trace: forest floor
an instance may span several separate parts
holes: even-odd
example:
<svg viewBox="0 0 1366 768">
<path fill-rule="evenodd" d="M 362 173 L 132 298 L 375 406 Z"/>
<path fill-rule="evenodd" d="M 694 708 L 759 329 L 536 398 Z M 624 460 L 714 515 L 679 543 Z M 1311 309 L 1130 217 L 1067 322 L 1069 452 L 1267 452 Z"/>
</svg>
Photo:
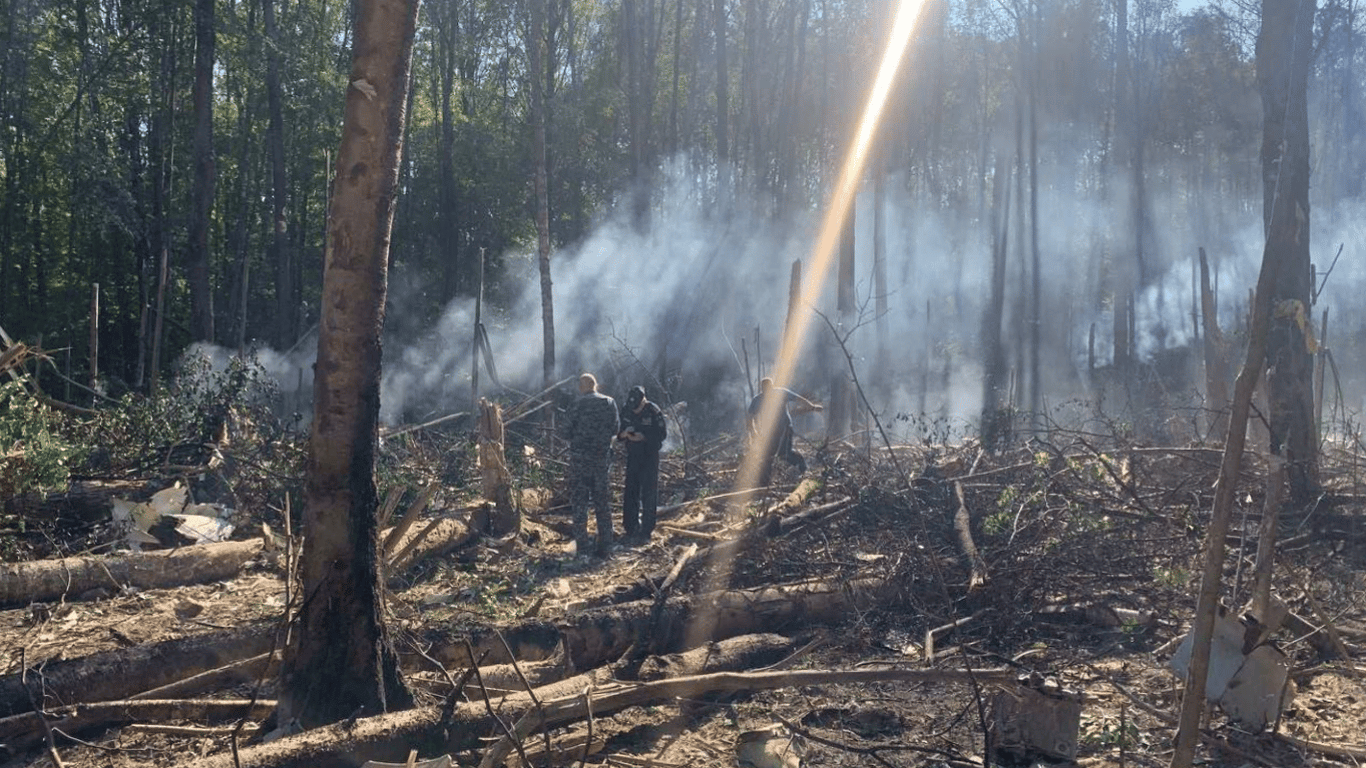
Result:
<svg viewBox="0 0 1366 768">
<path fill-rule="evenodd" d="M 388 596 L 387 615 L 401 654 L 433 647 L 470 628 L 515 625 L 532 617 L 564 625 L 593 607 L 610 605 L 675 568 L 672 595 L 821 584 L 880 584 L 878 597 L 819 624 L 795 619 L 761 628 L 792 638 L 778 667 L 791 670 L 964 669 L 1042 676 L 1084 696 L 1075 753 L 1082 766 L 1165 766 L 1170 757 L 1181 684 L 1166 665 L 1193 615 L 1203 543 L 1221 452 L 1216 446 L 1159 447 L 1077 432 L 1056 431 L 994 454 L 973 445 L 803 447 L 819 486 L 798 504 L 780 507 L 801 480 L 780 463 L 771 486 L 738 510 L 732 498 L 705 500 L 730 490 L 740 455 L 736 439 L 722 438 L 664 458 L 661 482 L 661 519 L 651 542 L 623 548 L 605 559 L 574 558 L 566 549 L 569 520 L 562 490 L 534 488 L 551 457 L 513 468 L 527 506 L 522 535 L 501 541 L 479 539 L 407 571 Z M 557 732 L 593 736 L 589 766 L 736 766 L 738 747 L 762 731 L 793 754 L 759 766 L 981 766 L 995 687 L 944 681 L 832 681 L 820 684 L 663 700 L 578 722 Z M 1314 625 L 1332 624 L 1340 645 L 1283 631 L 1275 639 L 1289 660 L 1297 694 L 1274 728 L 1254 735 L 1214 708 L 1199 752 L 1208 766 L 1349 766 L 1366 757 L 1366 663 L 1366 502 L 1359 445 L 1325 451 L 1326 495 L 1311 508 L 1285 511 L 1274 588 L 1286 605 Z M 259 623 L 279 622 L 288 598 L 280 553 L 269 551 L 228 581 L 167 589 L 129 590 L 95 599 L 0 610 L 0 643 L 10 677 L 26 662 L 39 680 L 46 664 Z M 67 767 L 182 766 L 232 748 L 222 721 L 170 720 L 169 725 L 205 727 L 170 735 L 125 721 L 55 737 L 56 750 Z M 1225 573 L 1225 602 L 1241 607 L 1248 597 L 1265 485 L 1263 460 L 1251 453 L 1244 464 Z M 468 438 L 441 438 L 432 429 L 387 442 L 384 450 L 403 462 L 427 462 L 449 478 L 451 455 L 468 452 Z M 275 684 L 265 679 L 202 692 L 208 697 L 271 699 Z M 438 701 L 440 675 L 418 660 L 410 676 L 422 704 Z M 51 765 L 49 749 L 27 740 L 1 766 Z M 953 521 L 965 511 L 980 558 L 976 582 Z M 652 624 L 661 637 L 637 637 L 631 649 L 680 650 L 685 641 Z M 456 488 L 447 486 L 425 516 L 457 514 Z M 453 754 L 459 765 L 477 764 L 478 751 Z M 255 522 L 279 518 L 259 510 L 238 513 Z M 260 524 L 239 526 L 239 538 L 259 532 Z M 631 665 L 617 666 L 612 676 L 627 679 Z"/>
</svg>

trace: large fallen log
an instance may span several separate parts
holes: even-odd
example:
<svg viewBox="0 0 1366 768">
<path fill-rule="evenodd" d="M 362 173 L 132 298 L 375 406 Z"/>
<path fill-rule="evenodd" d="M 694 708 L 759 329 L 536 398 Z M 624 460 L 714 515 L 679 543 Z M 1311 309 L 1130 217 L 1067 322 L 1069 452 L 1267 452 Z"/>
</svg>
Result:
<svg viewBox="0 0 1366 768">
<path fill-rule="evenodd" d="M 29 684 L 41 690 L 43 708 L 82 702 L 118 700 L 256 655 L 268 652 L 272 644 L 274 626 L 270 624 L 253 624 L 238 628 L 95 654 L 85 657 L 31 666 L 28 675 Z M 0 677 L 0 717 L 28 711 L 32 707 L 18 672 Z"/>
<path fill-rule="evenodd" d="M 119 589 L 132 586 L 141 589 L 161 588 L 223 580 L 236 575 L 243 565 L 261 551 L 263 541 L 259 540 L 217 543 L 191 546 L 170 550 L 103 556 L 89 556 L 4 564 L 0 569 L 0 604 L 15 604 L 75 597 L 98 588 Z"/>
<path fill-rule="evenodd" d="M 414 748 L 423 756 L 467 750 L 485 736 L 502 732 L 487 712 L 496 711 L 505 723 L 519 720 L 519 729 L 525 736 L 545 728 L 561 727 L 586 718 L 590 707 L 594 716 L 604 716 L 632 706 L 643 706 L 707 695 L 837 683 L 865 683 L 895 681 L 924 683 L 933 682 L 1009 687 L 1015 685 L 1013 673 L 1007 670 L 866 669 L 844 670 L 788 670 L 757 672 L 721 672 L 643 683 L 608 684 L 557 698 L 521 693 L 496 700 L 457 704 L 447 715 L 440 705 L 371 717 L 320 728 L 231 754 L 187 761 L 183 768 L 335 768 L 358 765 L 367 760 L 403 762 Z"/>
<path fill-rule="evenodd" d="M 589 610 L 557 620 L 529 620 L 499 627 L 476 626 L 465 631 L 444 626 L 427 638 L 434 648 L 429 654 L 447 666 L 468 667 L 481 657 L 485 663 L 510 663 L 514 658 L 520 661 L 542 661 L 562 655 L 563 662 L 574 670 L 592 669 L 621 657 L 632 646 L 668 651 L 683 650 L 693 644 L 766 631 L 781 631 L 784 627 L 837 622 L 854 610 L 865 610 L 884 603 L 894 590 L 882 579 L 868 579 L 842 584 L 818 582 L 750 590 L 736 590 L 668 598 L 661 603 L 646 600 Z M 689 642 L 689 630 L 700 618 L 715 625 L 712 633 Z"/>
<path fill-rule="evenodd" d="M 570 676 L 564 674 L 566 666 L 547 663 L 518 666 L 521 674 L 511 665 L 485 667 L 465 685 L 464 692 L 470 701 L 479 701 L 487 694 L 490 700 L 525 692 L 527 683 L 536 690 L 538 697 L 554 698 L 579 693 L 586 687 L 595 687 L 626 679 L 649 681 L 722 671 L 749 669 L 776 662 L 794 647 L 793 641 L 781 635 L 766 633 L 744 635 L 713 642 L 684 652 L 650 657 L 634 662 L 622 661 Z"/>
<path fill-rule="evenodd" d="M 228 720 L 246 717 L 261 719 L 271 714 L 275 706 L 274 700 L 218 699 L 199 699 L 179 700 L 149 699 L 136 701 L 128 700 L 72 705 L 45 712 L 50 727 L 71 735 L 84 728 L 135 722 L 164 722 L 174 720 Z M 0 718 L 0 743 L 13 754 L 33 746 L 43 739 L 41 718 L 36 711 Z"/>
</svg>

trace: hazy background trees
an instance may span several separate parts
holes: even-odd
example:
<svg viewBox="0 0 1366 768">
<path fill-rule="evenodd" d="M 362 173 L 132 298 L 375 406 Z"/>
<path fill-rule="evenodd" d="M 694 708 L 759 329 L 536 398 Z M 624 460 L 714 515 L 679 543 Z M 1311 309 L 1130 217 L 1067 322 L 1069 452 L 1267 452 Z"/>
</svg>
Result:
<svg viewBox="0 0 1366 768">
<path fill-rule="evenodd" d="M 390 265 L 386 416 L 439 407 L 468 385 L 467 304 L 476 291 L 480 248 L 486 251 L 491 334 L 505 380 L 530 387 L 543 379 L 539 255 L 552 265 L 560 375 L 579 366 L 606 367 L 699 399 L 738 400 L 738 358 L 741 337 L 756 367 L 777 347 L 792 259 L 802 258 L 886 29 L 885 3 L 872 0 L 431 0 L 419 19 Z M 1177 5 L 1167 0 L 932 0 L 921 21 L 872 165 L 885 188 L 855 205 L 855 316 L 869 322 L 879 307 L 890 334 L 855 333 L 861 360 L 885 360 L 878 382 L 892 408 L 974 416 L 982 412 L 982 329 L 994 271 L 1008 284 L 1000 314 L 1001 401 L 1040 410 L 1079 393 L 1116 407 L 1132 401 L 1144 375 L 1135 369 L 1200 340 L 1192 292 L 1196 247 L 1207 247 L 1226 324 L 1237 329 L 1261 251 L 1261 110 L 1253 58 L 1260 4 Z M 5 0 L 0 48 L 0 322 L 11 335 L 69 351 L 74 379 L 88 368 L 91 283 L 101 284 L 100 374 L 110 391 L 143 388 L 192 341 L 273 348 L 283 387 L 308 389 L 309 338 L 318 316 L 329 163 L 339 138 L 353 5 L 335 0 Z M 1316 248 L 1347 247 L 1321 302 L 1349 296 L 1365 277 L 1354 232 L 1365 160 L 1355 6 L 1334 0 L 1317 10 L 1309 101 Z M 1334 336 L 1352 340 L 1366 321 L 1342 306 Z M 829 379 L 798 372 L 813 392 Z M 886 289 L 874 289 L 873 265 L 885 272 Z M 1321 273 L 1332 254 L 1313 253 Z"/>
</svg>

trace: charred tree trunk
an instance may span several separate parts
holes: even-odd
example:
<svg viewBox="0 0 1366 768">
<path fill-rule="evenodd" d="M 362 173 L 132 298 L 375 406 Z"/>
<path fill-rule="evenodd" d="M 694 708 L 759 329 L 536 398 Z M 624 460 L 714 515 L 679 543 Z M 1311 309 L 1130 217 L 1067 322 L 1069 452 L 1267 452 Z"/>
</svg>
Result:
<svg viewBox="0 0 1366 768">
<path fill-rule="evenodd" d="M 191 297 L 191 331 L 194 341 L 214 341 L 214 317 L 212 300 L 210 226 L 216 178 L 213 144 L 213 70 L 215 62 L 215 23 L 214 0 L 196 0 L 194 18 L 196 34 L 195 73 L 193 95 L 195 119 L 193 200 L 189 249 L 188 280 Z"/>
<path fill-rule="evenodd" d="M 378 503 L 373 473 L 377 434 L 381 364 L 380 336 L 387 282 L 387 268 L 418 0 L 359 3 L 335 191 L 330 205 L 314 397 L 316 408 L 307 464 L 304 518 L 306 544 L 300 567 L 303 603 L 282 667 L 279 722 L 294 720 L 307 727 L 340 720 L 359 711 L 377 713 L 409 706 L 412 699 L 402 680 L 383 620 L 376 514 Z"/>
<path fill-rule="evenodd" d="M 1208 435 L 1210 439 L 1218 439 L 1227 433 L 1229 400 L 1229 366 L 1228 347 L 1218 323 L 1215 297 L 1210 285 L 1209 269 L 1205 249 L 1199 248 L 1202 330 L 1206 386 L 1205 401 Z"/>
<path fill-rule="evenodd" d="M 1257 41 L 1256 72 L 1263 105 L 1263 142 L 1261 151 L 1267 255 L 1276 265 L 1272 303 L 1274 315 L 1267 342 L 1268 394 L 1270 413 L 1271 451 L 1286 458 L 1291 497 L 1298 502 L 1311 498 L 1318 487 L 1317 446 L 1313 417 L 1313 344 L 1309 329 L 1312 276 L 1309 219 L 1310 144 L 1306 93 L 1313 48 L 1314 0 L 1263 0 L 1262 29 Z"/>
</svg>

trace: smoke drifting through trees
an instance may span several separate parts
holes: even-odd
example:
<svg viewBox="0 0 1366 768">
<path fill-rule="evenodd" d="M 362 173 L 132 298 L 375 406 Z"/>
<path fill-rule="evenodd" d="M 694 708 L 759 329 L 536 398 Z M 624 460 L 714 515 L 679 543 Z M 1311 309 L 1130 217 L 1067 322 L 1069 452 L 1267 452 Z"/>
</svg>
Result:
<svg viewBox="0 0 1366 768">
<path fill-rule="evenodd" d="M 614 395 L 641 381 L 654 393 L 662 379 L 672 400 L 689 400 L 692 419 L 704 428 L 734 429 L 749 395 L 744 378 L 742 340 L 753 373 L 772 365 L 786 313 L 792 260 L 809 261 L 816 211 L 774 222 L 755 203 L 734 206 L 723 215 L 707 210 L 710 180 L 687 175 L 688 162 L 677 162 L 661 175 L 647 232 L 636 230 L 626 195 L 578 246 L 558 251 L 554 257 L 559 375 L 592 369 Z M 981 400 L 980 326 L 990 281 L 990 232 L 974 209 L 935 210 L 894 175 L 886 185 L 888 304 L 888 354 L 878 357 L 872 294 L 873 198 L 871 183 L 860 193 L 856 213 L 859 327 L 850 338 L 865 386 L 884 417 L 899 415 L 946 417 L 956 435 L 964 434 L 978 418 Z M 1087 379 L 1088 335 L 1095 324 L 1097 367 L 1109 364 L 1110 310 L 1099 293 L 1114 206 L 1127 202 L 1078 191 L 1070 169 L 1056 166 L 1044 172 L 1040 187 L 1043 298 L 1042 329 L 1043 394 L 1050 405 L 1096 395 Z M 1134 296 L 1135 356 L 1150 363 L 1159 352 L 1193 346 L 1192 283 L 1197 231 L 1215 217 L 1224 236 L 1206 241 L 1219 291 L 1220 324 L 1237 331 L 1261 253 L 1261 222 L 1251 201 L 1216 200 L 1224 214 L 1191 198 L 1151 188 L 1155 226 L 1150 254 L 1152 280 Z M 457 298 L 421 338 L 387 338 L 381 408 L 389 424 L 463 410 L 468 402 L 473 300 Z M 504 298 L 483 310 L 501 382 L 519 392 L 539 390 L 542 345 L 535 250 L 530 247 L 507 258 L 501 283 L 489 291 Z M 1335 210 L 1317 240 L 1321 250 L 1349 244 L 1324 290 L 1314 316 L 1330 305 L 1335 338 L 1351 339 L 1366 321 L 1353 299 L 1366 285 L 1366 268 L 1352 249 L 1366 234 L 1358 206 Z M 260 349 L 257 357 L 288 394 L 302 385 L 304 410 L 311 392 L 312 349 L 306 344 L 286 355 Z M 1011 243 L 1004 340 L 1008 348 L 1024 343 L 1025 331 L 1010 319 L 1022 317 L 1026 262 L 1016 242 Z M 809 339 L 793 386 L 823 398 L 829 374 L 817 371 L 816 339 Z M 1112 392 L 1104 403 L 1111 415 L 1123 416 L 1125 398 Z M 391 293 L 390 322 L 405 311 L 401 289 Z M 1357 383 L 1345 381 L 1352 411 L 1360 405 Z M 834 317 L 833 285 L 817 309 Z M 1194 386 L 1171 395 L 1189 402 L 1198 395 Z M 761 329 L 762 364 L 754 347 L 755 326 Z M 1332 253 L 1315 254 L 1322 272 Z"/>
</svg>

